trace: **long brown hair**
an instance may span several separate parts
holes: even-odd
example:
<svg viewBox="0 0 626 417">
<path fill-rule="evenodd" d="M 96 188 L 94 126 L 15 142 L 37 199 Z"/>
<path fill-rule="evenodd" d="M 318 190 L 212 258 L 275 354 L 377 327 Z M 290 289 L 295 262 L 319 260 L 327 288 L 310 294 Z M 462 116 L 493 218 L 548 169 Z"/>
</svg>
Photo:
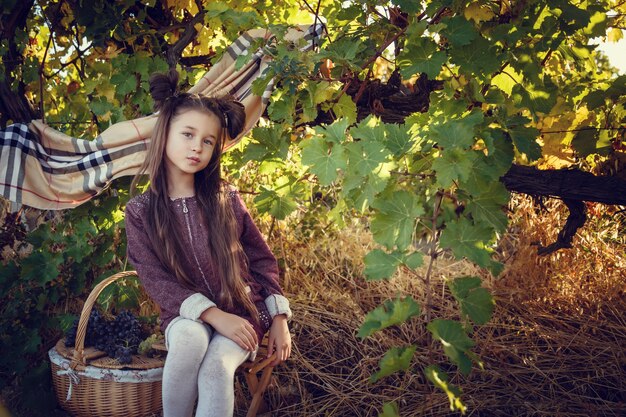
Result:
<svg viewBox="0 0 626 417">
<path fill-rule="evenodd" d="M 242 267 L 247 267 L 247 259 L 238 238 L 238 229 L 227 186 L 221 177 L 221 158 L 223 145 L 227 137 L 234 138 L 240 134 L 245 125 L 245 113 L 243 105 L 229 97 L 210 98 L 193 94 L 177 92 L 178 74 L 174 69 L 167 74 L 154 74 L 150 79 L 150 90 L 159 114 L 144 163 L 131 184 L 131 191 L 135 193 L 139 179 L 147 174 L 150 180 L 149 190 L 150 196 L 147 209 L 146 231 L 151 241 L 161 243 L 153 246 L 157 256 L 185 287 L 198 290 L 180 260 L 180 255 L 184 250 L 181 236 L 176 232 L 175 217 L 171 214 L 167 184 L 167 172 L 164 160 L 169 128 L 172 119 L 189 110 L 198 110 L 213 114 L 220 120 L 221 128 L 209 163 L 205 169 L 194 174 L 195 192 L 202 216 L 202 220 L 211 233 L 207 244 L 221 284 L 221 292 L 217 296 L 219 305 L 229 308 L 242 305 L 250 314 L 254 321 L 258 322 L 258 312 L 247 294 L 242 276 Z"/>
</svg>

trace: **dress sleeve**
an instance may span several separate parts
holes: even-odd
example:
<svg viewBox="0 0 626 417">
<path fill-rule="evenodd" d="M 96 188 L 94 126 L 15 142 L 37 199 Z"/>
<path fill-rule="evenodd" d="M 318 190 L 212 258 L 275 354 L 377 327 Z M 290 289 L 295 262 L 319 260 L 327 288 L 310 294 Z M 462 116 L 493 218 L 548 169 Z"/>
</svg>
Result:
<svg viewBox="0 0 626 417">
<path fill-rule="evenodd" d="M 147 293 L 162 309 L 176 315 L 193 320 L 200 321 L 199 317 L 205 310 L 216 305 L 214 301 L 210 300 L 204 295 L 188 288 L 179 283 L 178 279 L 166 269 L 156 255 L 145 231 L 139 206 L 131 200 L 127 205 L 125 211 L 125 224 L 127 239 L 127 252 L 128 258 L 138 273 L 139 278 Z"/>
<path fill-rule="evenodd" d="M 238 222 L 240 230 L 240 241 L 248 260 L 249 271 L 252 278 L 263 287 L 263 295 L 265 298 L 265 303 L 272 318 L 278 314 L 285 314 L 289 320 L 292 316 L 288 300 L 284 295 L 278 281 L 279 275 L 278 267 L 276 259 L 256 225 L 237 191 L 231 189 L 231 195 L 235 216 Z"/>
</svg>

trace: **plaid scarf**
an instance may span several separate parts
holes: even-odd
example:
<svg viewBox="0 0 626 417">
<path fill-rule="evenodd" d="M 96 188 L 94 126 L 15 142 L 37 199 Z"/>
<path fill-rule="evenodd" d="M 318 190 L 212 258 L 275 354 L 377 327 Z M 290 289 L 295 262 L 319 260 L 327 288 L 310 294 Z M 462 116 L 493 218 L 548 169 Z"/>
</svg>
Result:
<svg viewBox="0 0 626 417">
<path fill-rule="evenodd" d="M 16 211 L 22 204 L 39 209 L 56 210 L 76 207 L 97 195 L 114 179 L 122 176 L 135 175 L 141 167 L 157 118 L 156 114 L 145 117 L 116 123 L 105 130 L 93 140 L 80 139 L 69 136 L 48 126 L 39 120 L 34 120 L 29 124 L 14 124 L 0 131 L 0 196 L 14 203 L 11 208 Z M 223 56 L 188 92 L 209 96 L 231 94 L 244 105 L 246 114 L 246 125 L 241 135 L 225 144 L 225 149 L 231 148 L 257 123 L 267 105 L 274 86 L 274 80 L 270 81 L 260 97 L 251 93 L 251 83 L 264 73 L 270 59 L 263 48 L 259 48 L 243 68 L 235 69 L 236 58 L 241 55 L 247 55 L 254 40 L 262 37 L 270 44 L 275 37 L 263 29 L 254 29 L 245 33 L 229 46 Z M 289 30 L 284 38 L 297 43 L 301 38 L 306 41 L 300 50 L 306 51 L 315 46 L 324 29 L 321 24 L 299 26 Z"/>
</svg>

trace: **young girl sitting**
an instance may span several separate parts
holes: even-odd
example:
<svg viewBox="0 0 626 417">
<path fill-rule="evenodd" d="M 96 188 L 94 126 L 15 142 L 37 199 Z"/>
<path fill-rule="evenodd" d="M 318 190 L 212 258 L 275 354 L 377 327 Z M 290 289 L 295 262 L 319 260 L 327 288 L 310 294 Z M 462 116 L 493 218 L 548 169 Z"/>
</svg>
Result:
<svg viewBox="0 0 626 417">
<path fill-rule="evenodd" d="M 277 263 L 237 192 L 221 179 L 220 164 L 223 143 L 241 134 L 245 120 L 244 106 L 230 98 L 209 98 L 177 91 L 178 73 L 171 71 L 168 75 L 156 74 L 149 80 L 158 118 L 145 161 L 131 188 L 134 192 L 138 179 L 147 173 L 150 183 L 148 191 L 131 199 L 126 206 L 126 225 L 128 256 L 149 296 L 159 305 L 168 351 L 163 374 L 163 401 L 164 417 L 189 417 L 198 399 L 196 416 L 232 416 L 234 405 L 234 372 L 246 359 L 255 357 L 259 342 L 269 329 L 268 357 L 277 352 L 276 365 L 290 357 L 291 341 L 287 321 L 292 313 L 279 285 Z"/>
</svg>

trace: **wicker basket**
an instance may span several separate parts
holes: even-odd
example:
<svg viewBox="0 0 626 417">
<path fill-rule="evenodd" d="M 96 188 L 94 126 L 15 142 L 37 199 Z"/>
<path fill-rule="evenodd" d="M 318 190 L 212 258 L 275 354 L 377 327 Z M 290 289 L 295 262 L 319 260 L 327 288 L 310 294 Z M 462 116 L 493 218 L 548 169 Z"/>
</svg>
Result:
<svg viewBox="0 0 626 417">
<path fill-rule="evenodd" d="M 49 351 L 54 389 L 60 406 L 75 417 L 141 417 L 160 412 L 162 405 L 161 383 L 164 359 L 160 358 L 151 358 L 141 355 L 134 355 L 132 363 L 127 365 L 120 365 L 118 361 L 93 348 L 84 349 L 84 343 L 88 321 L 93 306 L 102 290 L 111 283 L 120 278 L 136 275 L 136 271 L 124 271 L 111 276 L 99 283 L 92 291 L 86 301 L 79 320 L 76 337 L 76 345 L 74 349 L 65 347 L 63 338 Z"/>
</svg>

